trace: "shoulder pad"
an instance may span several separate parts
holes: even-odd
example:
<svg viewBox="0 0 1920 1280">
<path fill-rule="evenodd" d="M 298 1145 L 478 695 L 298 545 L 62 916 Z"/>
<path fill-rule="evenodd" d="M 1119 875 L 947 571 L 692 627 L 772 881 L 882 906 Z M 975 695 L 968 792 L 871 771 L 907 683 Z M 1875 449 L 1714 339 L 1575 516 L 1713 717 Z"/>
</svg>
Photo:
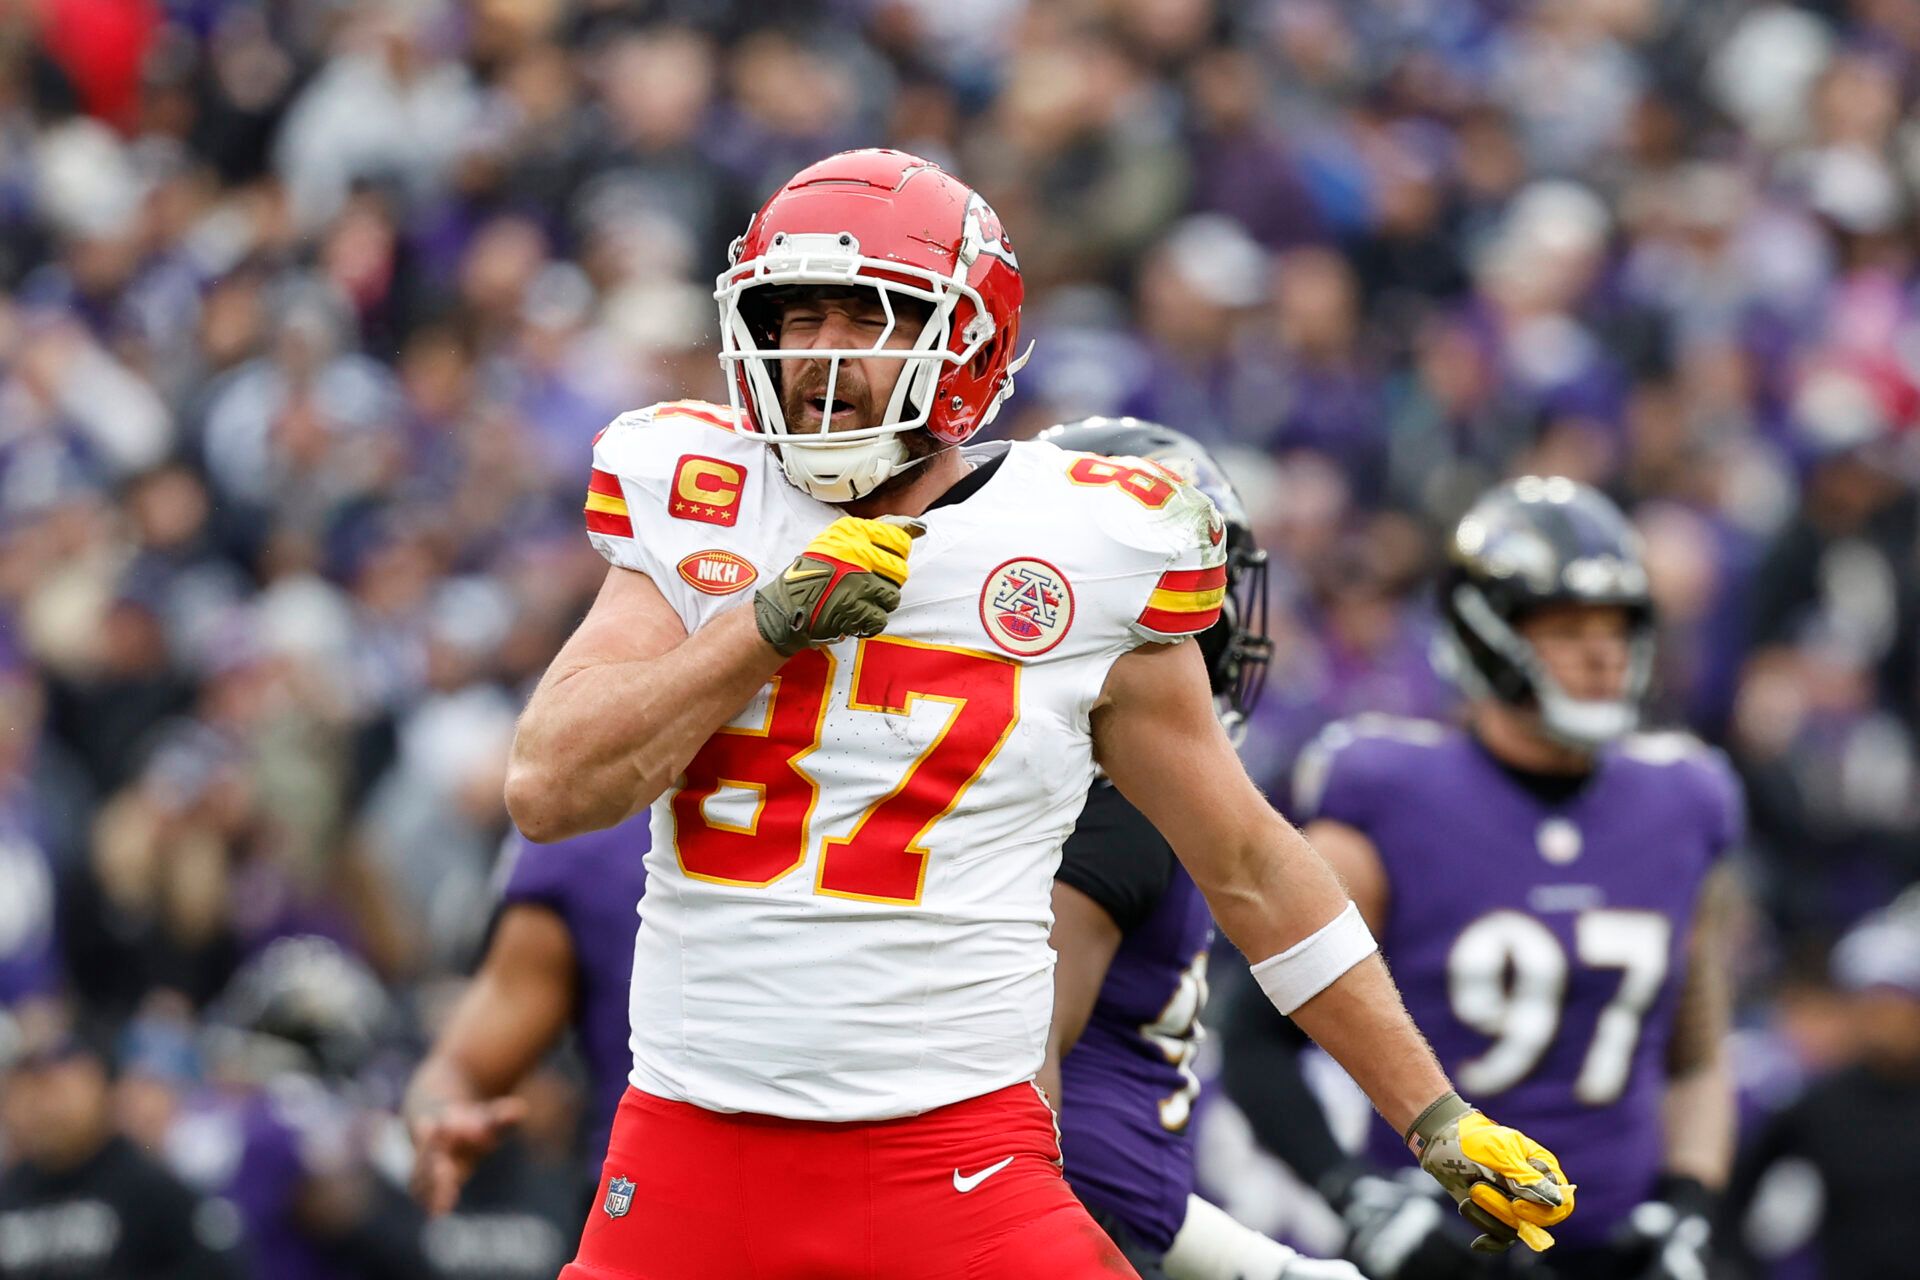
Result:
<svg viewBox="0 0 1920 1280">
<path fill-rule="evenodd" d="M 1634 733 L 1621 740 L 1620 754 L 1643 763 L 1658 766 L 1672 765 L 1688 759 L 1697 759 L 1708 763 L 1715 751 L 1693 734 L 1678 730 Z"/>
<path fill-rule="evenodd" d="M 1320 809 L 1337 758 L 1353 747 L 1368 743 L 1389 743 L 1430 749 L 1442 745 L 1451 733 L 1447 726 L 1430 720 L 1377 713 L 1366 713 L 1327 724 L 1298 756 L 1293 777 L 1293 803 L 1303 816 L 1311 816 Z"/>
<path fill-rule="evenodd" d="M 1167 643 L 1206 631 L 1219 619 L 1227 590 L 1225 522 L 1210 500 L 1197 488 L 1163 466 L 1142 458 L 1111 458 L 1043 445 L 1052 455 L 1047 464 L 1059 467 L 1067 484 L 1086 494 L 1086 505 L 1096 527 L 1106 538 L 1131 552 L 1142 574 L 1155 577 L 1129 627 L 1143 641 Z"/>
<path fill-rule="evenodd" d="M 684 509 L 683 518 L 726 526 L 733 524 L 748 475 L 766 455 L 762 442 L 733 431 L 729 410 L 704 402 L 677 400 L 622 414 L 596 435 L 584 517 L 595 547 L 614 564 L 646 571 L 644 557 L 637 552 L 633 504 L 639 504 L 642 517 L 650 510 Z"/>
<path fill-rule="evenodd" d="M 1630 734 L 1620 745 L 1620 756 L 1655 768 L 1683 770 L 1676 779 L 1694 793 L 1716 850 L 1738 842 L 1745 830 L 1745 789 L 1725 752 L 1682 730 Z"/>
<path fill-rule="evenodd" d="M 594 466 L 630 480 L 642 478 L 661 467 L 655 460 L 665 457 L 677 444 L 701 439 L 710 432 L 713 438 L 699 447 L 726 448 L 750 442 L 734 430 L 731 410 L 701 401 L 677 401 L 657 404 L 620 414 L 594 437 Z"/>
<path fill-rule="evenodd" d="M 1054 453 L 1068 483 L 1089 495 L 1089 509 L 1102 531 L 1119 543 L 1147 552 L 1176 555 L 1188 551 L 1218 550 L 1216 558 L 1224 564 L 1224 521 L 1206 496 L 1176 473 L 1155 462 L 1135 457 L 1108 457 L 1064 450 L 1035 442 Z"/>
</svg>

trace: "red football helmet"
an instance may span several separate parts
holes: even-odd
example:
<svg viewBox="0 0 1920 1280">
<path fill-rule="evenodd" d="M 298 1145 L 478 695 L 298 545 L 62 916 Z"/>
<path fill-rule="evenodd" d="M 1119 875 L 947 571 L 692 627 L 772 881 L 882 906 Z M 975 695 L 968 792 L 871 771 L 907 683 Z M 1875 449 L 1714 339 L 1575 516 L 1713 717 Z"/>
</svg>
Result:
<svg viewBox="0 0 1920 1280">
<path fill-rule="evenodd" d="M 787 477 L 824 502 L 846 502 L 859 498 L 909 464 L 899 435 L 922 427 L 943 443 L 961 443 L 993 420 L 1025 358 L 1014 358 L 1023 288 L 1018 263 L 996 214 L 978 194 L 927 160 L 896 150 L 867 149 L 839 153 L 804 169 L 768 200 L 730 250 L 730 266 L 717 280 L 723 363 L 729 374 L 729 395 L 741 431 L 777 439 Z M 894 330 L 896 297 L 914 298 L 932 310 L 914 346 L 884 354 L 907 362 L 878 425 L 843 431 L 795 434 L 787 426 L 770 360 L 827 360 L 829 403 L 843 361 L 876 355 Z M 770 308 L 753 306 L 755 290 L 800 285 L 873 287 L 888 319 L 873 348 L 779 349 Z"/>
</svg>

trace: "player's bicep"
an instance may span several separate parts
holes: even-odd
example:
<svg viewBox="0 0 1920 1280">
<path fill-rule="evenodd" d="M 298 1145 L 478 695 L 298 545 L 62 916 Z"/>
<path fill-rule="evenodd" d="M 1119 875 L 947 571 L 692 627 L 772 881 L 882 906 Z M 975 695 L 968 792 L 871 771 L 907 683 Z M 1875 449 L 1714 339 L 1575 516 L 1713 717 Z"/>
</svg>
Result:
<svg viewBox="0 0 1920 1280">
<path fill-rule="evenodd" d="M 563 646 L 550 668 L 549 679 L 589 667 L 609 663 L 641 661 L 662 655 L 684 641 L 688 634 L 685 624 L 653 580 L 644 573 L 612 565 L 585 618 Z"/>
<path fill-rule="evenodd" d="M 1108 912 L 1088 894 L 1057 880 L 1052 889 L 1053 926 L 1049 940 L 1057 954 L 1053 1016 L 1048 1049 L 1050 1058 L 1063 1057 L 1079 1039 L 1090 1018 L 1107 973 L 1122 938 L 1121 929 Z"/>
<path fill-rule="evenodd" d="M 1378 851 L 1369 837 L 1349 824 L 1329 819 L 1316 819 L 1303 828 L 1307 840 L 1338 874 L 1371 930 L 1378 936 L 1385 926 L 1390 894 L 1390 885 Z"/>
<path fill-rule="evenodd" d="M 577 971 L 572 939 L 561 916 L 550 908 L 532 903 L 514 903 L 503 909 L 478 972 L 459 1000 L 439 1040 L 439 1052 L 452 1060 L 486 1097 L 510 1092 L 558 1041 L 565 1028 L 576 998 Z"/>
<path fill-rule="evenodd" d="M 1190 867 L 1195 853 L 1209 848 L 1240 849 L 1255 840 L 1254 827 L 1274 819 L 1273 812 L 1247 777 L 1216 715 L 1204 663 L 1196 643 L 1185 642 L 1169 645 L 1142 645 L 1114 662 L 1092 716 L 1094 755 L 1120 792 L 1170 841 Z"/>
</svg>

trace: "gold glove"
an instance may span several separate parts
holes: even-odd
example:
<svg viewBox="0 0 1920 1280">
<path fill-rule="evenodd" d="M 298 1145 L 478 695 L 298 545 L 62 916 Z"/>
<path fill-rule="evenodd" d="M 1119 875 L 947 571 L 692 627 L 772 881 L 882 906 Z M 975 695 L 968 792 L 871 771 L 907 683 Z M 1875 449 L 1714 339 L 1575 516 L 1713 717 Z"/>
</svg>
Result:
<svg viewBox="0 0 1920 1280">
<path fill-rule="evenodd" d="M 785 571 L 755 594 L 755 621 L 764 639 L 783 655 L 790 656 L 811 645 L 829 643 L 849 635 L 872 636 L 883 631 L 908 576 L 907 556 L 913 539 L 925 532 L 925 525 L 906 517 L 890 516 L 875 520 L 841 516 L 814 538 Z"/>
<path fill-rule="evenodd" d="M 1483 1230 L 1472 1247 L 1485 1252 L 1503 1252 L 1518 1239 L 1537 1253 L 1551 1247 L 1554 1239 L 1544 1228 L 1559 1223 L 1573 1212 L 1575 1186 L 1567 1181 L 1555 1155 L 1519 1131 L 1496 1124 L 1451 1092 L 1428 1107 L 1406 1134 L 1424 1170 L 1434 1177 L 1457 1203 L 1461 1214 Z"/>
</svg>

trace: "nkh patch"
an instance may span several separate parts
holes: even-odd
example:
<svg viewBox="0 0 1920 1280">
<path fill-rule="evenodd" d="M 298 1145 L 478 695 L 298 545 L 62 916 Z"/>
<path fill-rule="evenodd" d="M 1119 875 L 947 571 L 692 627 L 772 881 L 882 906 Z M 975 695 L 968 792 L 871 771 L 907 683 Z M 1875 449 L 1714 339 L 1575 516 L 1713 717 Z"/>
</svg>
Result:
<svg viewBox="0 0 1920 1280">
<path fill-rule="evenodd" d="M 617 1176 L 611 1179 L 601 1208 L 610 1218 L 617 1219 L 624 1216 L 630 1211 L 635 1185 L 631 1180 Z"/>
<path fill-rule="evenodd" d="M 1051 564 L 1035 558 L 1017 558 L 1003 563 L 990 572 L 982 588 L 979 604 L 980 622 L 991 640 L 1004 651 L 1026 658 L 1041 655 L 1055 647 L 1065 636 L 1072 623 L 1074 604 L 1072 590 L 1065 576 Z"/>
<path fill-rule="evenodd" d="M 757 574 L 752 564 L 733 552 L 721 549 L 712 549 L 694 553 L 682 559 L 677 566 L 677 572 L 685 582 L 696 590 L 709 595 L 725 595 L 744 589 L 756 580 Z"/>
</svg>

